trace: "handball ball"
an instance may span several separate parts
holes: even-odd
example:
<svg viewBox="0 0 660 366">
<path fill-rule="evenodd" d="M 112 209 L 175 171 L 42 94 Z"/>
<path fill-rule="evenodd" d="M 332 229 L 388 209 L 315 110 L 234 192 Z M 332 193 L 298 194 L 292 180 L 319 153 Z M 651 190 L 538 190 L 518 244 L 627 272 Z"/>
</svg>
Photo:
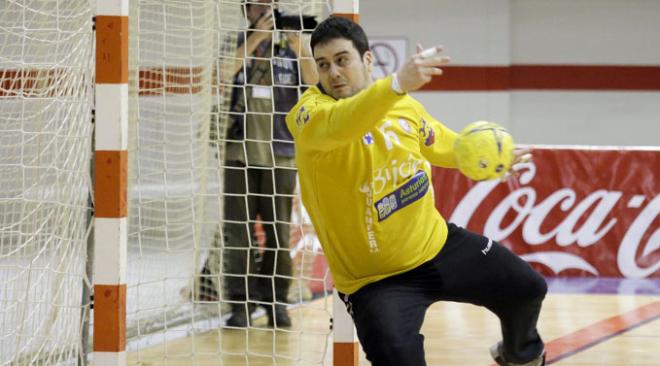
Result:
<svg viewBox="0 0 660 366">
<path fill-rule="evenodd" d="M 454 151 L 459 171 L 469 178 L 476 181 L 495 179 L 503 176 L 510 169 L 513 159 L 514 143 L 512 137 L 503 127 L 496 123 L 487 121 L 478 121 L 469 124 L 461 131 L 454 145 Z"/>
</svg>

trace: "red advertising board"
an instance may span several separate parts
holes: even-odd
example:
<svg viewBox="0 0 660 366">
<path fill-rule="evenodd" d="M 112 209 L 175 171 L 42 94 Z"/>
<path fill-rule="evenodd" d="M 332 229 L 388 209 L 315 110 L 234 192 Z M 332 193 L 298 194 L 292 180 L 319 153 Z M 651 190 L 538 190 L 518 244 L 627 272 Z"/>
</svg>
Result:
<svg viewBox="0 0 660 366">
<path fill-rule="evenodd" d="M 447 220 L 475 232 L 481 233 L 507 246 L 520 255 L 546 276 L 572 276 L 576 275 L 637 278 L 660 278 L 660 150 L 533 148 L 533 161 L 517 167 L 518 178 L 505 181 L 472 182 L 455 170 L 436 168 L 433 177 L 437 207 Z"/>
</svg>

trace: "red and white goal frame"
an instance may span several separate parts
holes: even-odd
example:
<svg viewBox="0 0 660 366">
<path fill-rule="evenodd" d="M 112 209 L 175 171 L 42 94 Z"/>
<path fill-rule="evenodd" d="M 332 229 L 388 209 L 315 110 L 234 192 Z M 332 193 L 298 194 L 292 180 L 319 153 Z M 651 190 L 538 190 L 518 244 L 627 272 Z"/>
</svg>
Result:
<svg viewBox="0 0 660 366">
<path fill-rule="evenodd" d="M 93 340 L 94 362 L 96 366 L 120 366 L 126 364 L 126 277 L 128 232 L 127 228 L 128 174 L 128 81 L 129 45 L 128 28 L 129 0 L 108 0 L 99 2 L 96 18 L 96 123 L 95 146 L 95 192 L 94 241 L 95 245 L 94 278 L 94 336 Z M 333 365 L 338 366 L 358 366 L 359 346 L 352 320 L 335 290 L 333 297 Z M 332 14 L 359 22 L 359 0 L 334 0 Z"/>
<path fill-rule="evenodd" d="M 128 98 L 129 0 L 98 1 L 96 17 L 96 89 L 95 176 L 94 248 L 94 320 L 93 341 L 94 363 L 100 366 L 126 364 L 126 289 L 127 245 L 128 235 L 127 224 L 128 148 Z"/>
</svg>

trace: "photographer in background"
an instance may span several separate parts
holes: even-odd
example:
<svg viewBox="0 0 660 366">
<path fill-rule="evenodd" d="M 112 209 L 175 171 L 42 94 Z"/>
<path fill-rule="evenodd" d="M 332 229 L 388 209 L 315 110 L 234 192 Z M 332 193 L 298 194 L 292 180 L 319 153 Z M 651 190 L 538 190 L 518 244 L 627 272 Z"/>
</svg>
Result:
<svg viewBox="0 0 660 366">
<path fill-rule="evenodd" d="M 234 87 L 231 103 L 232 121 L 227 133 L 224 185 L 224 221 L 222 228 L 224 239 L 224 287 L 226 298 L 231 304 L 232 314 L 226 325 L 233 327 L 247 327 L 250 323 L 250 316 L 258 304 L 265 307 L 269 325 L 275 327 L 291 327 L 286 304 L 292 269 L 289 247 L 289 238 L 292 200 L 296 179 L 293 142 L 285 122 L 285 116 L 298 100 L 300 85 L 317 83 L 318 77 L 309 46 L 309 39 L 298 30 L 304 26 L 309 26 L 309 17 L 303 17 L 304 24 L 300 24 L 301 17 L 283 17 L 273 6 L 271 0 L 253 0 L 244 3 L 244 12 L 251 29 L 239 37 L 234 68 Z M 217 264 L 211 266 L 209 262 L 215 256 L 210 256 L 203 270 L 200 294 L 217 293 L 210 280 L 203 277 L 212 273 L 209 268 L 218 268 Z M 260 251 L 254 230 L 257 216 L 262 225 L 265 236 L 265 247 L 257 263 L 255 256 Z"/>
</svg>

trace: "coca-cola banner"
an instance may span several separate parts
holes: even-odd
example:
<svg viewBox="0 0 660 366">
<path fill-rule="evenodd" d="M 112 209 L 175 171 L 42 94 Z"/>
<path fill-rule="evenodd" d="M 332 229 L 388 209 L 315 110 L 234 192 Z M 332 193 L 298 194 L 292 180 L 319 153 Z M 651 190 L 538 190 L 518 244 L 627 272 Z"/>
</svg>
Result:
<svg viewBox="0 0 660 366">
<path fill-rule="evenodd" d="M 545 275 L 556 276 L 583 275 L 637 278 L 660 277 L 660 150 L 533 148 L 533 162 L 520 165 L 517 169 L 519 175 L 517 180 L 476 182 L 470 181 L 455 170 L 436 168 L 433 178 L 437 207 L 448 221 L 485 235 L 509 247 Z"/>
</svg>

